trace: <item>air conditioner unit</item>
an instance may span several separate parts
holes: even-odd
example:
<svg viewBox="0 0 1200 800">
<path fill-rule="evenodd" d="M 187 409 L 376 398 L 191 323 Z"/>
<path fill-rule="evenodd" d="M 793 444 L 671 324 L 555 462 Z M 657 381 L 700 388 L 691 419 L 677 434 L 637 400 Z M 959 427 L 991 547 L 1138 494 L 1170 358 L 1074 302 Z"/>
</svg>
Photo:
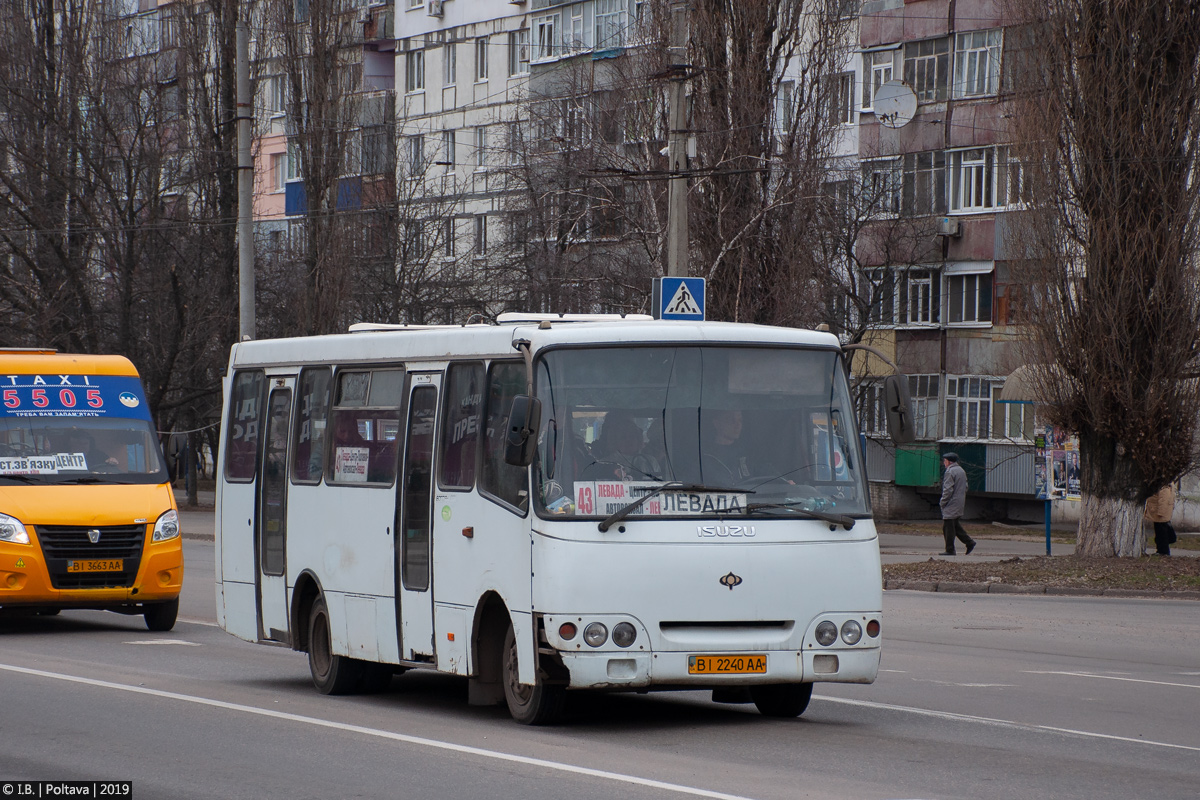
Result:
<svg viewBox="0 0 1200 800">
<path fill-rule="evenodd" d="M 443 17 L 443 0 L 428 0 L 427 7 L 427 15 L 433 17 Z"/>
<path fill-rule="evenodd" d="M 939 219 L 938 228 L 938 235 L 956 237 L 961 235 L 960 221 L 954 217 L 943 217 Z"/>
</svg>

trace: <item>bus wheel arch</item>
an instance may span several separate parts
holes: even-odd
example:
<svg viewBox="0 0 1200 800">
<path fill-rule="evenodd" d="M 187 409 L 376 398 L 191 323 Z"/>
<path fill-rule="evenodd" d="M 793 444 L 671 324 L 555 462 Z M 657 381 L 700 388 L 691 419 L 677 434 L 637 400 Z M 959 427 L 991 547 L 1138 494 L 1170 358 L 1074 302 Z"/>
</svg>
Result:
<svg viewBox="0 0 1200 800">
<path fill-rule="evenodd" d="M 321 693 L 329 695 L 349 694 L 358 690 L 363 676 L 363 663 L 347 656 L 333 654 L 330 615 L 323 595 L 318 595 L 313 602 L 306 620 L 308 661 L 314 685 Z"/>
<path fill-rule="evenodd" d="M 476 608 L 472 630 L 471 645 L 471 675 L 469 681 L 469 704 L 474 705 L 496 705 L 504 702 L 505 698 L 501 680 L 500 665 L 503 651 L 505 632 L 511 624 L 506 604 L 496 592 L 488 592 L 480 600 Z"/>
<path fill-rule="evenodd" d="M 313 605 L 318 598 L 323 594 L 319 581 L 310 571 L 306 570 L 298 576 L 292 595 L 290 619 L 291 623 L 290 639 L 292 648 L 297 651 L 308 652 L 309 620 Z"/>
</svg>

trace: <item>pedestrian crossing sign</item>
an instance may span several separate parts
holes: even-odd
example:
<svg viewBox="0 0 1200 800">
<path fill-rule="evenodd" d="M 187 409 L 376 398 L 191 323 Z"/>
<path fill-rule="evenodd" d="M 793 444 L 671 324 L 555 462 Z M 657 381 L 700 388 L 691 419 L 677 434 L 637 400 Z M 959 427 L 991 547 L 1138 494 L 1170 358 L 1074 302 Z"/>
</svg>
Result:
<svg viewBox="0 0 1200 800">
<path fill-rule="evenodd" d="M 701 321 L 705 319 L 705 278 L 663 277 L 654 280 L 653 293 L 653 306 L 656 318 L 667 320 L 680 320 Z"/>
</svg>

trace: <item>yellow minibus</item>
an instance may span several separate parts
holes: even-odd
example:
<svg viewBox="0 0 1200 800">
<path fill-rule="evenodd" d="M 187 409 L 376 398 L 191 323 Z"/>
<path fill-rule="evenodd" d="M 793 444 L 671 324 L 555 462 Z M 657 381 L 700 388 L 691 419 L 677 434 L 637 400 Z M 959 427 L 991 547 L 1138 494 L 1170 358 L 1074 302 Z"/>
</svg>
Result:
<svg viewBox="0 0 1200 800">
<path fill-rule="evenodd" d="M 178 514 L 161 450 L 138 373 L 129 359 L 118 356 L 56 354 L 53 350 L 0 348 L 0 612 L 19 611 L 54 614 L 62 609 L 87 608 L 143 615 L 149 630 L 168 631 L 175 625 L 183 574 L 183 561 Z"/>
</svg>

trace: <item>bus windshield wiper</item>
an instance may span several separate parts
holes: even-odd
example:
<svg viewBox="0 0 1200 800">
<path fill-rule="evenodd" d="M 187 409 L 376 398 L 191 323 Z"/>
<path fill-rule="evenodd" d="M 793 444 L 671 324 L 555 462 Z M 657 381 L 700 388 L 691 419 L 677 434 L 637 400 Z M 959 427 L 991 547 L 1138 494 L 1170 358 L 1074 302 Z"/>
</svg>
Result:
<svg viewBox="0 0 1200 800">
<path fill-rule="evenodd" d="M 753 494 L 754 490 L 749 490 L 724 487 L 715 487 L 697 484 L 687 484 L 677 481 L 668 481 L 655 488 L 636 500 L 624 506 L 599 523 L 599 531 L 604 532 L 614 524 L 624 519 L 639 508 L 648 500 L 666 491 L 697 492 L 717 492 L 735 494 Z"/>
<path fill-rule="evenodd" d="M 96 484 L 119 485 L 132 485 L 127 481 L 122 481 L 96 476 L 77 476 L 58 481 L 59 484 Z"/>
<path fill-rule="evenodd" d="M 9 474 L 7 475 L 0 475 L 0 479 L 4 479 L 27 484 L 32 484 L 36 482 L 33 476 L 20 474 Z"/>
<path fill-rule="evenodd" d="M 745 509 L 747 514 L 753 511 L 765 509 L 782 509 L 842 526 L 848 530 L 852 529 L 855 523 L 855 519 L 845 515 L 803 508 L 800 504 L 809 501 L 783 501 L 785 502 L 762 503 L 748 504 Z"/>
</svg>

